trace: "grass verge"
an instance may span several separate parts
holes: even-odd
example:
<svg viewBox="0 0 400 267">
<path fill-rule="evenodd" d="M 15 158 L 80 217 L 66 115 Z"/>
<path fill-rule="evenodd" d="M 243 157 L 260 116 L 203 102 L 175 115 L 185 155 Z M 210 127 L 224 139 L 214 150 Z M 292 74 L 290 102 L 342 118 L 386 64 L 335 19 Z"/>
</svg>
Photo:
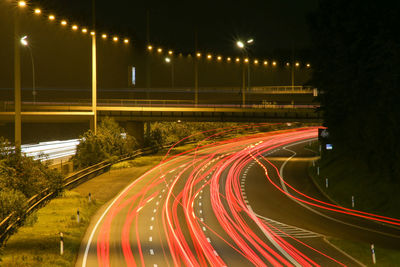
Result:
<svg viewBox="0 0 400 267">
<path fill-rule="evenodd" d="M 337 246 L 367 266 L 377 266 L 391 267 L 400 265 L 400 252 L 398 251 L 384 248 L 375 246 L 376 265 L 373 264 L 372 260 L 371 245 L 366 243 L 350 241 L 331 238 L 328 241 Z"/>
<path fill-rule="evenodd" d="M 325 195 L 330 199 L 344 207 L 352 208 L 352 196 L 354 196 L 355 202 L 355 209 L 396 218 L 400 218 L 400 211 L 398 208 L 400 204 L 400 198 L 398 194 L 398 185 L 379 179 L 379 176 L 370 172 L 365 164 L 355 159 L 351 159 L 343 156 L 324 153 L 321 161 L 315 163 L 315 167 L 310 166 L 309 172 L 310 176 Z M 371 244 L 340 239 L 330 238 L 329 241 L 361 262 L 368 266 L 372 266 Z M 377 262 L 377 266 L 400 266 L 400 251 L 375 246 Z M 319 143 L 314 141 L 308 148 L 314 151 L 319 151 Z M 317 174 L 317 167 L 320 166 L 320 175 Z M 328 188 L 326 188 L 326 178 L 328 178 Z"/>
</svg>

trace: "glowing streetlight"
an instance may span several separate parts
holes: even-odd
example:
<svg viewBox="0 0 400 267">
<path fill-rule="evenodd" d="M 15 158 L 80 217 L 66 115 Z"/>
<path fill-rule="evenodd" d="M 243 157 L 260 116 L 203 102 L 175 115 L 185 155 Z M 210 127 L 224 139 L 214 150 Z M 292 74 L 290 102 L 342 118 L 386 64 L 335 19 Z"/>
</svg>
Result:
<svg viewBox="0 0 400 267">
<path fill-rule="evenodd" d="M 28 46 L 27 36 L 23 36 L 20 40 L 21 44 L 24 46 Z"/>
<path fill-rule="evenodd" d="M 150 51 L 152 51 L 153 47 L 152 45 L 148 45 L 147 49 Z"/>
<path fill-rule="evenodd" d="M 259 62 L 256 58 L 254 61 L 255 66 L 256 64 L 257 66 Z"/>
<path fill-rule="evenodd" d="M 128 44 L 129 43 L 129 39 L 125 38 L 124 41 L 125 44 Z"/>
<path fill-rule="evenodd" d="M 107 34 L 102 34 L 101 38 L 102 36 L 102 39 L 106 39 L 107 38 Z"/>
<path fill-rule="evenodd" d="M 26 5 L 27 5 L 25 1 L 19 1 L 18 4 L 18 6 L 22 8 L 26 7 Z"/>
<path fill-rule="evenodd" d="M 169 63 L 171 62 L 171 59 L 168 57 L 166 57 L 165 60 L 168 64 Z"/>
<path fill-rule="evenodd" d="M 272 64 L 273 67 L 276 67 L 277 66 L 277 62 L 275 61 L 273 61 Z"/>
<path fill-rule="evenodd" d="M 173 53 L 172 49 L 171 51 L 170 49 L 168 52 L 169 55 L 172 55 Z"/>
<path fill-rule="evenodd" d="M 36 15 L 40 15 L 41 13 L 41 9 L 37 8 L 34 10 L 34 12 Z"/>
<path fill-rule="evenodd" d="M 297 61 L 295 64 L 296 67 L 299 67 L 300 65 L 299 61 L 298 63 Z"/>
<path fill-rule="evenodd" d="M 198 52 L 196 55 L 199 59 L 201 57 L 201 53 Z"/>
<path fill-rule="evenodd" d="M 95 36 L 95 31 L 91 31 L 90 34 L 91 36 Z"/>
<path fill-rule="evenodd" d="M 254 39 L 250 39 L 245 42 L 248 44 L 252 44 L 254 41 Z"/>
<path fill-rule="evenodd" d="M 212 59 L 212 55 L 210 54 L 208 54 L 207 57 L 207 59 L 211 60 Z"/>
<path fill-rule="evenodd" d="M 24 46 L 27 47 L 30 54 L 32 66 L 32 90 L 33 102 L 36 103 L 36 98 L 35 81 L 35 73 L 34 60 L 32 51 L 29 45 L 28 38 L 28 36 L 24 36 L 20 39 L 20 43 Z"/>
<path fill-rule="evenodd" d="M 264 61 L 263 63 L 265 67 L 266 66 L 268 65 L 268 61 Z"/>
<path fill-rule="evenodd" d="M 162 48 L 158 48 L 157 51 L 158 53 L 162 53 Z"/>
<path fill-rule="evenodd" d="M 217 58 L 218 61 L 221 61 L 222 59 L 221 55 L 220 57 L 219 55 Z"/>
<path fill-rule="evenodd" d="M 83 28 L 82 31 L 82 33 L 86 34 L 88 32 L 87 28 Z"/>
<path fill-rule="evenodd" d="M 78 30 L 78 26 L 77 25 L 73 25 L 72 28 L 73 31 L 77 31 Z"/>
<path fill-rule="evenodd" d="M 55 16 L 53 15 L 49 15 L 49 17 L 48 17 L 50 21 L 54 21 L 55 20 Z"/>
<path fill-rule="evenodd" d="M 287 61 L 286 66 L 289 67 L 290 65 L 289 61 L 288 63 Z"/>
<path fill-rule="evenodd" d="M 238 62 L 240 62 L 240 58 L 237 57 L 235 61 Z"/>
<path fill-rule="evenodd" d="M 243 42 L 241 41 L 237 41 L 236 44 L 239 48 L 244 48 L 245 46 Z"/>
<path fill-rule="evenodd" d="M 228 57 L 227 60 L 227 62 L 231 62 L 231 57 Z"/>
<path fill-rule="evenodd" d="M 311 66 L 310 63 L 307 63 L 306 66 L 308 68 L 312 67 Z"/>
<path fill-rule="evenodd" d="M 171 64 L 171 88 L 174 88 L 174 65 L 173 61 L 171 57 L 166 57 L 165 60 L 166 63 Z"/>
<path fill-rule="evenodd" d="M 66 26 L 67 25 L 67 21 L 65 20 L 63 20 L 60 22 L 62 26 Z"/>
<path fill-rule="evenodd" d="M 116 35 L 114 38 L 113 36 L 113 41 L 116 42 L 118 42 L 119 39 Z"/>
<path fill-rule="evenodd" d="M 246 57 L 244 60 L 245 63 L 248 63 L 249 61 L 248 57 L 247 59 Z"/>
</svg>

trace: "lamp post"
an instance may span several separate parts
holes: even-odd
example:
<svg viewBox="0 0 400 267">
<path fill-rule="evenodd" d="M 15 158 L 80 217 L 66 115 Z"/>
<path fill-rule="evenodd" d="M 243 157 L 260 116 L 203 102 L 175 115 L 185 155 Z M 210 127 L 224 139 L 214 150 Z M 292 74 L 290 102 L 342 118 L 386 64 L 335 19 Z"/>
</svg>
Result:
<svg viewBox="0 0 400 267">
<path fill-rule="evenodd" d="M 171 88 L 174 88 L 174 65 L 172 57 L 166 57 L 165 60 L 166 63 L 171 64 Z"/>
<path fill-rule="evenodd" d="M 32 93 L 34 105 L 36 102 L 36 95 L 37 93 L 35 89 L 35 74 L 34 59 L 31 47 L 29 45 L 28 38 L 27 36 L 23 36 L 20 40 L 20 42 L 23 46 L 27 47 L 30 55 L 32 67 Z"/>
<path fill-rule="evenodd" d="M 240 40 L 236 42 L 237 47 L 242 50 L 243 54 L 244 56 L 245 54 L 246 59 L 243 59 L 242 66 L 242 105 L 244 108 L 246 100 L 245 95 L 246 88 L 245 73 L 245 66 L 246 62 L 248 65 L 247 70 L 247 81 L 248 79 L 247 86 L 247 90 L 250 91 L 250 63 L 248 57 L 248 52 L 247 48 L 248 46 L 253 44 L 254 43 L 254 39 L 251 38 L 244 42 Z"/>
</svg>

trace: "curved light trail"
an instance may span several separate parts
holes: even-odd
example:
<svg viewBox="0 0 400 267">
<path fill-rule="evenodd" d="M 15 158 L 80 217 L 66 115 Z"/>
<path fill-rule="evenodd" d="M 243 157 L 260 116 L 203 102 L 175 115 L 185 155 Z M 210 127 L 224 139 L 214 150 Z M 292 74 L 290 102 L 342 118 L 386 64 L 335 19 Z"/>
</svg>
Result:
<svg viewBox="0 0 400 267">
<path fill-rule="evenodd" d="M 328 264 L 339 266 L 345 266 L 342 260 L 330 255 L 325 251 L 282 231 L 266 221 L 259 218 L 250 207 L 244 193 L 244 186 L 240 179 L 248 174 L 246 167 L 255 162 L 264 170 L 266 180 L 285 197 L 293 198 L 307 205 L 332 212 L 399 226 L 400 220 L 345 208 L 316 199 L 301 192 L 289 184 L 280 174 L 278 168 L 264 155 L 280 147 L 300 141 L 314 139 L 317 135 L 317 126 L 296 129 L 254 134 L 250 136 L 233 138 L 229 140 L 210 142 L 217 137 L 236 130 L 238 128 L 223 128 L 200 133 L 208 136 L 196 148 L 174 156 L 169 156 L 171 148 L 160 164 L 136 180 L 115 199 L 102 215 L 91 233 L 91 238 L 87 244 L 82 266 L 115 266 L 121 264 L 128 266 L 227 266 L 235 260 L 257 266 L 320 266 Z M 277 181 L 284 183 L 292 192 L 284 191 Z M 311 258 L 315 253 L 319 255 L 318 259 Z M 272 179 L 272 174 L 279 179 Z"/>
</svg>

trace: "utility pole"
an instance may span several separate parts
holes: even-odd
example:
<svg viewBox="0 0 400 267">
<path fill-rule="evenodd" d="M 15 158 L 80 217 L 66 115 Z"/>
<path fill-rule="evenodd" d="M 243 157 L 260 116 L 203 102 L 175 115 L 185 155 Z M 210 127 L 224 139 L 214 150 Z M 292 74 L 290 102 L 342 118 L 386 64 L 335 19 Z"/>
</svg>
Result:
<svg viewBox="0 0 400 267">
<path fill-rule="evenodd" d="M 151 56 L 149 52 L 149 50 L 146 57 L 146 97 L 148 102 L 150 99 L 150 95 L 151 77 L 151 71 L 150 64 Z M 148 8 L 146 11 L 146 39 L 147 45 L 150 45 L 150 11 Z M 146 121 L 146 137 L 150 137 L 151 126 L 150 121 Z"/>
<path fill-rule="evenodd" d="M 194 67 L 195 89 L 195 105 L 197 108 L 198 102 L 198 84 L 199 80 L 198 73 L 199 72 L 198 67 L 198 59 L 197 55 L 198 49 L 198 38 L 197 27 L 195 30 L 195 48 L 193 60 L 194 60 Z"/>
<path fill-rule="evenodd" d="M 19 20 L 20 14 L 20 10 L 16 8 L 14 15 L 14 97 L 15 119 L 14 136 L 15 148 L 18 154 L 21 149 L 21 125 L 22 121 L 21 114 L 21 73 L 20 50 L 20 24 Z"/>
<path fill-rule="evenodd" d="M 96 25 L 95 20 L 96 22 L 95 11 L 95 0 L 92 0 L 92 25 L 93 29 L 92 40 L 92 106 L 93 118 L 92 129 L 95 134 L 97 133 L 97 66 L 96 39 Z"/>
</svg>

